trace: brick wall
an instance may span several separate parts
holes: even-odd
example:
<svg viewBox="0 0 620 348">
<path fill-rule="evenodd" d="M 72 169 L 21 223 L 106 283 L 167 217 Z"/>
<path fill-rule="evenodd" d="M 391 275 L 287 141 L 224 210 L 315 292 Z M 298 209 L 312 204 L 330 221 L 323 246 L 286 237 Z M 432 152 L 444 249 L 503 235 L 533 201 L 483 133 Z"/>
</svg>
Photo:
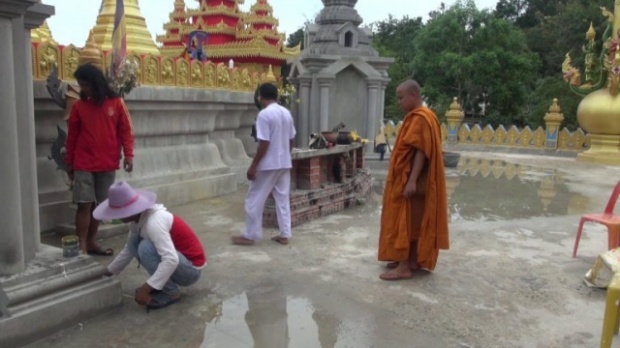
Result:
<svg viewBox="0 0 620 348">
<path fill-rule="evenodd" d="M 291 192 L 290 199 L 292 226 L 297 226 L 304 223 L 345 209 L 356 204 L 357 198 L 364 197 L 369 194 L 371 187 L 371 176 L 365 171 L 364 146 L 347 152 L 295 160 L 293 162 L 293 168 L 291 172 Z M 263 227 L 277 227 L 277 218 L 274 199 L 270 196 L 265 206 L 263 217 Z M 334 165 L 339 167 L 341 179 L 335 176 Z"/>
<path fill-rule="evenodd" d="M 297 226 L 303 223 L 334 213 L 341 211 L 355 205 L 357 199 L 368 195 L 371 189 L 372 179 L 370 175 L 362 171 L 358 171 L 354 178 L 345 179 L 342 183 L 328 183 L 317 189 L 311 190 L 298 190 L 292 191 L 290 197 L 292 226 Z M 277 227 L 277 219 L 274 199 L 270 196 L 265 207 L 263 218 L 263 227 Z"/>
</svg>

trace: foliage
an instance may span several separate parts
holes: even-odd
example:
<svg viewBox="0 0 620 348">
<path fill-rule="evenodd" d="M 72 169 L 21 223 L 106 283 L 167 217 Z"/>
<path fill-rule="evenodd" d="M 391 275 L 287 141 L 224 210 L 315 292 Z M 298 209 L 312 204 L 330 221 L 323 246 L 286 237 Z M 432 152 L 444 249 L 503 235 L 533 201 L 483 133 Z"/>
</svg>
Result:
<svg viewBox="0 0 620 348">
<path fill-rule="evenodd" d="M 293 98 L 295 95 L 296 91 L 295 87 L 291 84 L 284 84 L 283 87 L 278 88 L 279 104 L 280 104 L 285 107 L 290 109 L 291 105 L 293 102 Z M 300 102 L 296 100 L 295 102 Z"/>
<path fill-rule="evenodd" d="M 483 105 L 487 105 L 482 122 L 495 125 L 504 124 L 511 124 L 523 125 L 525 117 L 520 109 L 526 98 L 529 85 L 533 85 L 538 65 L 538 58 L 529 50 L 524 34 L 509 21 L 495 17 L 487 11 L 478 10 L 473 1 L 458 1 L 455 5 L 436 18 L 430 20 L 420 32 L 415 43 L 416 55 L 413 64 L 416 79 L 422 84 L 424 95 L 428 104 L 440 114 L 444 113 L 453 97 L 457 97 L 468 116 L 480 115 Z"/>
<path fill-rule="evenodd" d="M 287 40 L 286 47 L 291 48 L 293 48 L 300 44 L 301 44 L 301 49 L 304 49 L 304 38 L 305 34 L 304 32 L 304 28 L 302 27 L 293 33 L 289 35 Z"/>
<path fill-rule="evenodd" d="M 526 103 L 524 106 L 528 111 L 525 123 L 534 129 L 540 126 L 544 126 L 544 116 L 548 111 L 553 99 L 556 98 L 559 100 L 561 109 L 564 116 L 564 120 L 563 125 L 572 131 L 576 130 L 579 126 L 576 117 L 576 112 L 581 99 L 571 91 L 568 84 L 563 81 L 561 77 L 546 77 L 538 80 L 535 89 L 531 91 Z"/>
<path fill-rule="evenodd" d="M 528 47 L 542 59 L 539 73 L 543 76 L 561 75 L 561 65 L 567 52 L 570 53 L 574 62 L 582 62 L 584 56 L 582 48 L 585 42 L 585 33 L 592 21 L 598 33 L 598 39 L 600 40 L 606 24 L 601 15 L 600 6 L 606 6 L 613 5 L 613 0 L 573 0 L 569 1 L 555 1 L 556 5 L 554 10 L 547 8 L 548 13 L 555 13 L 544 17 L 533 26 L 520 27 L 527 37 Z M 598 47 L 603 44 L 599 40 Z M 519 22 L 517 19 L 517 27 Z"/>
<path fill-rule="evenodd" d="M 422 18 L 413 18 L 405 17 L 399 20 L 391 16 L 387 20 L 374 23 L 372 25 L 374 36 L 373 46 L 381 56 L 395 57 L 395 62 L 390 67 L 388 71 L 391 80 L 386 89 L 385 103 L 386 107 L 385 112 L 385 117 L 396 120 L 402 117 L 402 112 L 399 107 L 395 92 L 397 86 L 403 81 L 413 77 L 412 62 L 415 55 L 415 50 L 414 43 L 419 32 L 423 26 Z"/>
<path fill-rule="evenodd" d="M 427 19 L 406 17 L 399 19 L 391 16 L 384 20 L 373 24 L 373 45 L 381 55 L 396 58 L 388 71 L 392 81 L 386 91 L 385 116 L 397 120 L 401 115 L 395 95 L 395 87 L 405 79 L 414 78 L 422 84 L 425 100 L 442 117 L 454 97 L 458 97 L 471 121 L 486 123 L 537 127 L 544 123 L 543 119 L 553 99 L 558 97 L 565 119 L 564 125 L 571 129 L 577 128 L 576 113 L 581 98 L 572 93 L 562 78 L 561 67 L 567 53 L 571 55 L 574 66 L 583 70 L 585 34 L 592 22 L 597 33 L 595 51 L 599 52 L 602 46 L 602 38 L 607 22 L 601 11 L 603 6 L 613 12 L 614 0 L 498 0 L 494 11 L 478 10 L 473 1 L 461 0 L 449 8 L 443 3 L 428 15 Z"/>
</svg>

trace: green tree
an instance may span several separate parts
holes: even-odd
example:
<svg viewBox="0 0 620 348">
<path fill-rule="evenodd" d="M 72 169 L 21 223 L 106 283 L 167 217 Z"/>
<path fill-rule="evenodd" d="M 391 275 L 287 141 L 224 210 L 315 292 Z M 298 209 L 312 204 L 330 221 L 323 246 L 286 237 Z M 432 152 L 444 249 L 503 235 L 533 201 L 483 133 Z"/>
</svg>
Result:
<svg viewBox="0 0 620 348">
<path fill-rule="evenodd" d="M 414 43 L 418 34 L 423 27 L 423 22 L 421 17 L 413 18 L 405 17 L 401 19 L 396 19 L 390 15 L 387 20 L 373 23 L 373 46 L 378 51 L 381 56 L 394 57 L 395 61 L 388 70 L 388 74 L 391 80 L 386 89 L 385 105 L 385 118 L 396 119 L 402 118 L 402 112 L 399 107 L 395 92 L 397 85 L 413 76 L 412 64 L 415 54 L 415 50 Z"/>
<path fill-rule="evenodd" d="M 444 13 L 429 21 L 416 38 L 413 64 L 414 76 L 422 84 L 427 103 L 437 111 L 439 115 L 443 115 L 454 97 L 458 98 L 466 112 L 470 116 L 480 114 L 481 105 L 486 105 L 483 123 L 524 125 L 526 117 L 521 108 L 535 81 L 539 62 L 537 57 L 528 48 L 525 35 L 508 20 L 498 18 L 488 11 L 477 10 L 474 1 L 459 1 Z"/>
<path fill-rule="evenodd" d="M 555 76 L 538 79 L 535 87 L 531 92 L 524 106 L 526 114 L 526 124 L 534 129 L 544 125 L 544 117 L 548 110 L 554 98 L 558 98 L 564 117 L 563 126 L 572 131 L 579 127 L 576 116 L 576 111 L 582 99 L 571 91 L 567 83 L 563 81 L 560 77 Z"/>
<path fill-rule="evenodd" d="M 286 45 L 288 48 L 292 48 L 297 46 L 297 45 L 301 44 L 301 49 L 305 48 L 304 47 L 304 38 L 305 34 L 304 31 L 304 27 L 300 28 L 296 31 L 288 36 L 287 42 Z"/>
<path fill-rule="evenodd" d="M 541 63 L 535 88 L 530 91 L 530 96 L 526 105 L 526 113 L 532 112 L 526 116 L 528 125 L 535 127 L 544 123 L 543 118 L 546 111 L 553 98 L 559 98 L 565 118 L 564 125 L 570 129 L 576 129 L 578 125 L 576 118 L 576 112 L 581 98 L 570 91 L 566 83 L 562 79 L 561 67 L 567 52 L 571 55 L 573 64 L 582 70 L 584 66 L 584 57 L 583 46 L 586 42 L 585 33 L 592 22 L 597 33 L 596 42 L 597 51 L 603 47 L 602 35 L 607 25 L 607 21 L 602 15 L 600 7 L 604 6 L 610 9 L 614 6 L 614 0 L 570 0 L 566 1 L 555 1 L 555 12 L 551 11 L 535 25 L 523 29 L 528 41 L 528 46 L 540 57 Z"/>
</svg>

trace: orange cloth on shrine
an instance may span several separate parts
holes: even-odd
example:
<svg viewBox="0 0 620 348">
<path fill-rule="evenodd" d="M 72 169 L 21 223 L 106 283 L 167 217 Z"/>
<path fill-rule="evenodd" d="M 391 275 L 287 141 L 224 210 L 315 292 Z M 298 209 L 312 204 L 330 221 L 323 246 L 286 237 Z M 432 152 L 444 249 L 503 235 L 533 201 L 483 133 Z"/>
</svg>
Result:
<svg viewBox="0 0 620 348">
<path fill-rule="evenodd" d="M 408 261 L 411 243 L 417 241 L 417 262 L 423 269 L 434 270 L 440 249 L 449 249 L 447 197 L 441 138 L 440 124 L 434 113 L 426 107 L 421 107 L 412 111 L 405 117 L 390 156 L 390 165 L 384 192 L 378 257 L 379 261 Z M 402 195 L 411 172 L 413 160 L 416 151 L 422 151 L 426 156 L 426 163 L 417 183 L 418 193 L 413 198 L 407 199 Z"/>
</svg>

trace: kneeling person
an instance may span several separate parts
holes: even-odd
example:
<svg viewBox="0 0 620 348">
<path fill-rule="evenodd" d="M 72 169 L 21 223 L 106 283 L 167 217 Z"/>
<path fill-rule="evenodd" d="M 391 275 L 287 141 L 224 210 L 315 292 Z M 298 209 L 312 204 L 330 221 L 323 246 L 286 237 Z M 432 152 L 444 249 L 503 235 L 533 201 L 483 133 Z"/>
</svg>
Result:
<svg viewBox="0 0 620 348">
<path fill-rule="evenodd" d="M 206 258 L 202 244 L 194 232 L 183 220 L 167 211 L 164 206 L 156 203 L 156 194 L 152 192 L 132 189 L 126 182 L 119 182 L 112 185 L 109 190 L 108 199 L 98 206 L 93 213 L 96 219 L 103 220 L 110 220 L 119 219 L 126 223 L 130 223 L 130 231 L 126 246 L 118 255 L 107 268 L 109 276 L 119 274 L 135 257 L 151 276 L 144 285 L 136 290 L 135 301 L 152 309 L 157 309 L 165 307 L 179 300 L 180 294 L 179 286 L 191 286 L 199 280 L 202 268 L 207 264 Z"/>
</svg>

